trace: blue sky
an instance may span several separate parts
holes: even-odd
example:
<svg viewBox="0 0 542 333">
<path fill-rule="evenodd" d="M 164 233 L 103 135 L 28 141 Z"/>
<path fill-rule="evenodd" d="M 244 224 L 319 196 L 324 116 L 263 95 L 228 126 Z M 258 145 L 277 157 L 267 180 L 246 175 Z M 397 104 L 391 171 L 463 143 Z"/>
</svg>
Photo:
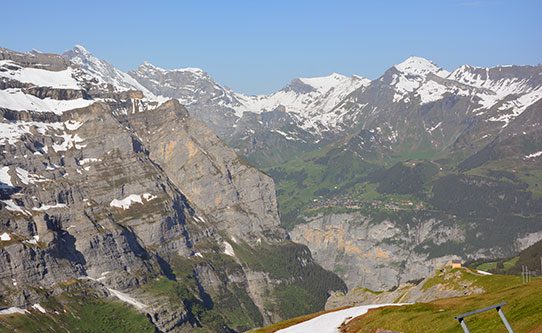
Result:
<svg viewBox="0 0 542 333">
<path fill-rule="evenodd" d="M 78 1 L 74 0 L 40 1 L 17 0 L 3 2 L 0 46 L 20 51 L 37 50 L 59 53 L 80 43 L 97 56 L 124 70 L 132 69 L 145 60 L 163 68 L 200 67 L 207 71 L 219 82 L 237 91 L 254 94 L 270 92 L 284 86 L 291 78 L 325 75 L 335 71 L 347 75 L 357 74 L 373 79 L 391 66 L 412 55 L 425 57 L 449 70 L 466 63 L 481 66 L 491 66 L 499 64 L 538 64 L 542 62 L 542 1 L 513 0 L 341 1 L 296 0 L 190 1 Z"/>
</svg>

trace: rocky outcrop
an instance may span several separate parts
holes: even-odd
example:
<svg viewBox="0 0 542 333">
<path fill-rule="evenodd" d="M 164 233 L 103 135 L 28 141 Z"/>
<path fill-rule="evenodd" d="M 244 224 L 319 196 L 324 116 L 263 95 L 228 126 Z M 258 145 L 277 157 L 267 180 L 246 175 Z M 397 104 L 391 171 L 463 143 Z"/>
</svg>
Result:
<svg viewBox="0 0 542 333">
<path fill-rule="evenodd" d="M 326 310 L 334 309 L 347 306 L 355 306 L 371 304 L 410 303 L 420 302 L 425 303 L 439 299 L 464 296 L 483 293 L 485 290 L 474 282 L 472 277 L 481 276 L 482 274 L 467 269 L 453 270 L 448 267 L 443 267 L 438 269 L 426 278 L 419 282 L 415 283 L 405 283 L 390 291 L 377 292 L 363 288 L 356 288 L 344 293 L 339 292 L 332 294 L 326 303 Z M 468 276 L 471 278 L 464 278 Z"/>
<path fill-rule="evenodd" d="M 377 291 L 389 290 L 407 282 L 425 278 L 436 269 L 452 259 L 474 260 L 480 258 L 499 258 L 511 256 L 540 239 L 540 234 L 529 230 L 537 228 L 536 224 L 515 225 L 511 226 L 504 223 L 494 224 L 489 228 L 484 224 L 492 222 L 479 219 L 474 219 L 470 222 L 448 215 L 434 212 L 420 211 L 416 213 L 408 210 L 403 212 L 397 211 L 387 217 L 374 217 L 370 213 L 356 212 L 341 214 L 323 214 L 306 218 L 306 223 L 295 226 L 291 233 L 292 240 L 308 246 L 316 261 L 325 268 L 338 274 L 346 283 L 350 289 L 361 287 Z"/>
</svg>

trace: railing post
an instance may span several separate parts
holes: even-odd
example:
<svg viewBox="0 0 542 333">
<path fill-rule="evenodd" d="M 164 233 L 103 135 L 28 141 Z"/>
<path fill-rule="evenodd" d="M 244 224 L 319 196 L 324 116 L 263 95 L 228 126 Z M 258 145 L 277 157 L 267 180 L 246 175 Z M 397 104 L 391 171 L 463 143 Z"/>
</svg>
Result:
<svg viewBox="0 0 542 333">
<path fill-rule="evenodd" d="M 465 333 L 470 333 L 467 325 L 464 319 L 467 317 L 482 313 L 491 310 L 495 309 L 498 313 L 500 317 L 508 332 L 509 333 L 514 333 L 513 329 L 505 316 L 501 308 L 507 303 L 503 303 L 472 311 L 456 316 L 455 319 L 459 321 L 460 325 Z"/>
<path fill-rule="evenodd" d="M 470 332 L 466 324 L 466 323 L 463 318 L 460 318 L 459 321 L 462 328 L 464 332 L 465 333 L 470 333 Z"/>
<path fill-rule="evenodd" d="M 497 307 L 497 311 L 502 321 L 507 329 L 509 333 L 514 333 L 514 332 L 506 317 L 505 316 L 503 311 L 502 311 L 501 307 Z"/>
</svg>

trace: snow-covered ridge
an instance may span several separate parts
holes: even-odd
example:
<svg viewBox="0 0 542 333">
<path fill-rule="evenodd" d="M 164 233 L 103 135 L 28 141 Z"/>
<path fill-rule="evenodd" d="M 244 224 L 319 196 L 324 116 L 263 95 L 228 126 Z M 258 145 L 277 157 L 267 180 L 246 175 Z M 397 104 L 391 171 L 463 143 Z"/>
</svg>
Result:
<svg viewBox="0 0 542 333">
<path fill-rule="evenodd" d="M 73 49 L 65 52 L 63 56 L 67 58 L 75 65 L 83 70 L 85 77 L 81 77 L 87 81 L 94 80 L 101 84 L 111 84 L 116 91 L 139 90 L 149 99 L 154 100 L 158 98 L 128 74 L 116 68 L 107 62 L 96 57 L 82 46 L 77 44 Z"/>
<path fill-rule="evenodd" d="M 497 98 L 502 98 L 511 94 L 520 94 L 528 92 L 532 90 L 532 87 L 528 85 L 528 80 L 524 78 L 512 77 L 507 78 L 495 77 L 494 72 L 499 70 L 499 68 L 485 68 L 475 67 L 467 65 L 463 65 L 451 73 L 447 78 L 470 86 L 487 89 L 493 92 L 497 95 Z"/>
<path fill-rule="evenodd" d="M 304 124 L 302 128 L 318 131 L 317 123 L 326 126 L 333 126 L 337 118 L 336 116 L 330 117 L 329 112 L 344 99 L 347 95 L 360 88 L 370 85 L 370 80 L 357 76 L 348 77 L 337 73 L 333 73 L 327 76 L 308 78 L 298 78 L 299 82 L 312 88 L 308 90 L 303 87 L 296 89 L 296 79 L 289 86 L 274 93 L 269 95 L 248 96 L 241 94 L 237 94 L 238 99 L 241 103 L 239 107 L 234 107 L 239 118 L 245 112 L 261 113 L 262 112 L 275 110 L 278 106 L 284 106 L 286 111 L 294 115 Z"/>
<path fill-rule="evenodd" d="M 357 78 L 350 78 L 341 74 L 333 73 L 327 76 L 321 77 L 299 78 L 302 82 L 313 87 L 321 93 L 325 93 L 332 89 L 333 89 L 344 82 L 357 80 Z"/>
<path fill-rule="evenodd" d="M 163 73 L 176 72 L 187 72 L 200 75 L 205 73 L 202 69 L 193 67 L 180 68 L 172 69 L 164 69 L 160 67 L 156 66 L 151 63 L 147 61 L 143 61 L 145 62 L 137 68 L 143 71 L 158 71 Z"/>
<path fill-rule="evenodd" d="M 10 60 L 0 60 L 0 77 L 18 81 L 24 83 L 28 83 L 40 87 L 47 87 L 61 89 L 71 89 L 80 90 L 81 88 L 79 82 L 74 77 L 76 73 L 73 68 L 69 68 L 59 71 L 53 71 L 35 68 L 23 67 Z"/>
<path fill-rule="evenodd" d="M 491 121 L 502 122 L 504 128 L 515 118 L 519 116 L 528 107 L 542 98 L 542 81 L 535 77 L 542 75 L 542 68 L 538 67 L 524 66 L 496 67 L 486 68 L 463 65 L 445 77 L 448 82 L 456 82 L 455 87 L 446 87 L 431 80 L 424 83 L 416 92 L 421 98 L 423 104 L 441 99 L 446 92 L 456 95 L 477 97 L 479 106 L 471 111 L 479 116 L 484 114 L 494 106 L 498 106 L 496 113 L 492 111 L 492 116 L 486 120 Z M 528 75 L 534 75 L 534 79 Z M 517 73 L 511 70 L 516 69 Z"/>
</svg>

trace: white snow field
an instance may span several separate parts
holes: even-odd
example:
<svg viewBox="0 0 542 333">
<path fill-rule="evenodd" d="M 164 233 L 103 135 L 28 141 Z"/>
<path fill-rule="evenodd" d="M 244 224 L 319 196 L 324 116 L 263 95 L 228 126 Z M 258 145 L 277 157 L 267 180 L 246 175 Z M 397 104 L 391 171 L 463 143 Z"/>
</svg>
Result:
<svg viewBox="0 0 542 333">
<path fill-rule="evenodd" d="M 357 306 L 342 310 L 324 314 L 307 321 L 298 324 L 278 331 L 276 333 L 335 333 L 339 332 L 338 327 L 344 322 L 346 322 L 355 317 L 365 314 L 371 309 L 387 306 L 400 306 L 409 304 L 401 303 L 395 304 L 378 304 Z"/>
</svg>

